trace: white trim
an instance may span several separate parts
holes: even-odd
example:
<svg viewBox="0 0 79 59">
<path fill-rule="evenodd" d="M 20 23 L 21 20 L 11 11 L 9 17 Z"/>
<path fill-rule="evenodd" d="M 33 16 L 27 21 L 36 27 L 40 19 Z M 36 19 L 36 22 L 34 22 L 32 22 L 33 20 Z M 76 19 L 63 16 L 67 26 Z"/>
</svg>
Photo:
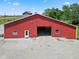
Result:
<svg viewBox="0 0 79 59">
<path fill-rule="evenodd" d="M 29 30 L 25 30 L 24 31 L 24 36 L 25 38 L 29 37 Z M 27 35 L 26 36 L 26 31 L 27 31 Z"/>
</svg>

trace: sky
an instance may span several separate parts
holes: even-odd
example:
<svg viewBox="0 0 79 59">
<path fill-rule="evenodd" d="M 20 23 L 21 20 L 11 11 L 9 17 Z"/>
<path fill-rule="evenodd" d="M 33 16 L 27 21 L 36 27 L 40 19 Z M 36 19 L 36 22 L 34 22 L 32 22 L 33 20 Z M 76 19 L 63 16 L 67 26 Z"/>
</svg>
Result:
<svg viewBox="0 0 79 59">
<path fill-rule="evenodd" d="M 65 5 L 69 5 L 75 3 L 79 3 L 79 0 L 0 0 L 0 15 L 6 15 L 4 14 L 9 15 L 20 15 L 25 11 L 31 11 L 32 13 L 36 12 L 40 14 L 42 14 L 45 9 L 50 8 L 57 8 L 62 9 L 62 6 Z"/>
</svg>

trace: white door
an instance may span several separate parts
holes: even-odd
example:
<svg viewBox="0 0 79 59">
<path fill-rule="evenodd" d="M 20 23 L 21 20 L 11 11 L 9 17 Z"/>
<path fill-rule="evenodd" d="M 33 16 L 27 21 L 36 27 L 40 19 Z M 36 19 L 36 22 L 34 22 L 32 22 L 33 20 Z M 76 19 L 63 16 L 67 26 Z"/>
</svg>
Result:
<svg viewBox="0 0 79 59">
<path fill-rule="evenodd" d="M 29 30 L 25 30 L 24 33 L 25 37 L 29 37 Z"/>
</svg>

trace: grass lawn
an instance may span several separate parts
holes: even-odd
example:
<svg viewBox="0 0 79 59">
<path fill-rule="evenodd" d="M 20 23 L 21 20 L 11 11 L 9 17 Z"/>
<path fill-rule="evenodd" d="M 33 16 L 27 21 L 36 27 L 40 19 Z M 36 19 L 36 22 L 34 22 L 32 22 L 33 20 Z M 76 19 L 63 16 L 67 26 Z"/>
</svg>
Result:
<svg viewBox="0 0 79 59">
<path fill-rule="evenodd" d="M 0 24 L 3 24 L 8 22 L 11 21 L 15 20 L 21 17 L 22 16 L 2 16 L 4 17 L 0 17 Z"/>
<path fill-rule="evenodd" d="M 78 26 L 77 32 L 77 36 L 79 39 L 79 28 Z"/>
</svg>

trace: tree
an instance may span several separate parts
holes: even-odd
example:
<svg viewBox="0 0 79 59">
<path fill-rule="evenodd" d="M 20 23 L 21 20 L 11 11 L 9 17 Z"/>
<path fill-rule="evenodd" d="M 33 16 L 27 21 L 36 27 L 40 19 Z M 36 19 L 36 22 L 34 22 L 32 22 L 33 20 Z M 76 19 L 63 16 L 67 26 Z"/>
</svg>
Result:
<svg viewBox="0 0 79 59">
<path fill-rule="evenodd" d="M 71 24 L 78 25 L 79 25 L 79 4 L 75 3 L 71 5 L 64 5 L 62 8 L 62 10 L 60 10 L 57 8 L 46 9 L 43 14 L 47 16 L 61 20 Z"/>
<path fill-rule="evenodd" d="M 55 9 L 56 8 L 52 8 L 50 9 L 46 9 L 44 13 L 43 14 L 50 17 L 58 19 L 61 19 L 62 11 L 57 8 Z"/>
<path fill-rule="evenodd" d="M 76 4 L 72 4 L 70 7 L 72 11 L 72 24 L 77 25 L 79 24 L 79 4 L 75 3 Z"/>
</svg>

